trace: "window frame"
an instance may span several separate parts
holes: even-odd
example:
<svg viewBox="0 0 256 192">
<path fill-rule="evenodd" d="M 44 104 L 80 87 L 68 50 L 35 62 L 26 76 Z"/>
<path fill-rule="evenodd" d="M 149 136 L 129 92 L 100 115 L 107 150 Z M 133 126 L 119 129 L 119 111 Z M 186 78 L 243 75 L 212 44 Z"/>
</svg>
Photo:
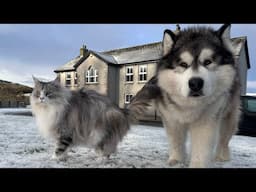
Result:
<svg viewBox="0 0 256 192">
<path fill-rule="evenodd" d="M 65 86 L 67 87 L 71 87 L 72 85 L 72 79 L 71 72 L 66 72 L 65 75 Z M 67 81 L 71 82 L 70 83 L 68 86 Z M 67 76 L 70 75 L 70 77 Z"/>
<path fill-rule="evenodd" d="M 96 84 L 98 83 L 99 73 L 98 75 L 98 70 L 93 67 L 90 66 L 86 71 L 85 74 L 85 84 Z M 91 77 L 93 80 L 94 81 L 91 81 Z"/>
<path fill-rule="evenodd" d="M 125 69 L 125 82 L 128 83 L 133 83 L 134 81 L 134 73 L 133 66 L 126 66 Z M 127 71 L 130 69 L 133 71 L 131 72 Z M 133 79 L 128 81 L 127 80 L 127 76 L 128 78 L 129 79 Z"/>
<path fill-rule="evenodd" d="M 78 86 L 78 73 L 76 72 L 74 72 L 74 86 Z"/>
<path fill-rule="evenodd" d="M 147 82 L 147 65 L 139 65 L 139 69 L 137 70 L 139 70 L 138 75 L 138 82 Z M 141 75 L 143 78 L 145 74 L 146 79 L 144 80 L 140 80 Z M 144 69 L 141 73 L 141 68 L 145 69 L 145 72 Z"/>
<path fill-rule="evenodd" d="M 133 94 L 125 94 L 124 103 L 126 104 L 130 104 L 131 100 L 133 96 Z M 128 98 L 129 101 L 127 101 L 127 98 Z M 129 97 L 127 97 L 127 96 L 128 96 Z"/>
</svg>

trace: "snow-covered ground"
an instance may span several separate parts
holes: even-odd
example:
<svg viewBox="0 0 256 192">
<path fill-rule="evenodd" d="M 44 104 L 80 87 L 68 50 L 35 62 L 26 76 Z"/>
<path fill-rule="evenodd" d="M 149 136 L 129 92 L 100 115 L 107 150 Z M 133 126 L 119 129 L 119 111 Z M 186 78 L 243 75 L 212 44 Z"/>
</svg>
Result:
<svg viewBox="0 0 256 192">
<path fill-rule="evenodd" d="M 38 133 L 34 118 L 30 116 L 4 115 L 4 112 L 21 111 L 27 111 L 30 109 L 0 109 L 0 167 L 3 168 L 84 168 L 88 167 L 95 168 L 170 168 L 166 162 L 168 158 L 168 145 L 165 131 L 162 127 L 142 126 L 144 125 L 133 126 L 130 131 L 118 147 L 118 152 L 110 157 L 110 159 L 104 159 L 100 157 L 91 149 L 83 147 L 76 147 L 70 152 L 68 160 L 64 162 L 58 162 L 51 159 L 51 157 L 53 150 L 53 144 L 43 139 Z M 216 163 L 214 167 L 233 168 L 256 167 L 256 138 L 243 136 L 234 136 L 230 144 L 232 152 L 232 159 L 230 162 L 222 163 Z"/>
</svg>

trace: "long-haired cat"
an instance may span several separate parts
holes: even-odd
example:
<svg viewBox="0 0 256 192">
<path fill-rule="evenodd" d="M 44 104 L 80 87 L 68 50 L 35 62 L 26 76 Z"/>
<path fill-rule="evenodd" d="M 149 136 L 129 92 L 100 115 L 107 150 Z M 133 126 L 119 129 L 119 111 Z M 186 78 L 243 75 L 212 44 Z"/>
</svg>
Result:
<svg viewBox="0 0 256 192">
<path fill-rule="evenodd" d="M 141 104 L 131 106 L 129 109 L 122 109 L 113 103 L 111 101 L 108 97 L 100 94 L 95 91 L 83 88 L 76 91 L 71 91 L 65 87 L 61 86 L 57 78 L 53 81 L 47 82 L 43 82 L 34 77 L 33 78 L 35 85 L 32 94 L 30 98 L 33 115 L 35 116 L 36 122 L 40 132 L 44 137 L 53 139 L 56 143 L 55 151 L 53 157 L 57 159 L 62 160 L 66 158 L 67 149 L 74 145 L 79 145 L 84 144 L 95 149 L 105 156 L 109 156 L 111 153 L 115 152 L 118 144 L 126 134 L 130 127 L 130 122 L 141 110 L 139 106 Z M 134 113 L 130 113 L 132 109 Z"/>
</svg>

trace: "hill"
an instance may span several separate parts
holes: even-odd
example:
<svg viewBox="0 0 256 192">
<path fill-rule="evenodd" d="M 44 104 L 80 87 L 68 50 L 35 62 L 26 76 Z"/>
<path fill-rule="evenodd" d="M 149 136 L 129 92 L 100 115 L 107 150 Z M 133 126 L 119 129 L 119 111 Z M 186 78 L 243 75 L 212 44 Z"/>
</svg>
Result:
<svg viewBox="0 0 256 192">
<path fill-rule="evenodd" d="M 22 85 L 17 83 L 13 83 L 8 81 L 2 80 L 0 80 L 0 99 L 17 99 L 17 97 L 21 97 L 22 96 L 26 93 L 31 93 L 33 89 L 34 88 L 32 88 L 28 86 Z"/>
</svg>

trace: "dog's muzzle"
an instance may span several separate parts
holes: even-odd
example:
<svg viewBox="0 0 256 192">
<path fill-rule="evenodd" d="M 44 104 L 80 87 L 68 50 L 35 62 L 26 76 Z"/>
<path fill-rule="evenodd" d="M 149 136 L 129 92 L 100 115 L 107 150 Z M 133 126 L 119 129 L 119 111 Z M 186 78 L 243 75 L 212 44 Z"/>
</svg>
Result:
<svg viewBox="0 0 256 192">
<path fill-rule="evenodd" d="M 190 90 L 189 95 L 189 96 L 196 97 L 203 96 L 203 91 L 202 91 L 204 83 L 203 79 L 202 79 L 198 77 L 193 77 L 195 78 L 191 78 L 188 83 L 189 85 Z"/>
</svg>

